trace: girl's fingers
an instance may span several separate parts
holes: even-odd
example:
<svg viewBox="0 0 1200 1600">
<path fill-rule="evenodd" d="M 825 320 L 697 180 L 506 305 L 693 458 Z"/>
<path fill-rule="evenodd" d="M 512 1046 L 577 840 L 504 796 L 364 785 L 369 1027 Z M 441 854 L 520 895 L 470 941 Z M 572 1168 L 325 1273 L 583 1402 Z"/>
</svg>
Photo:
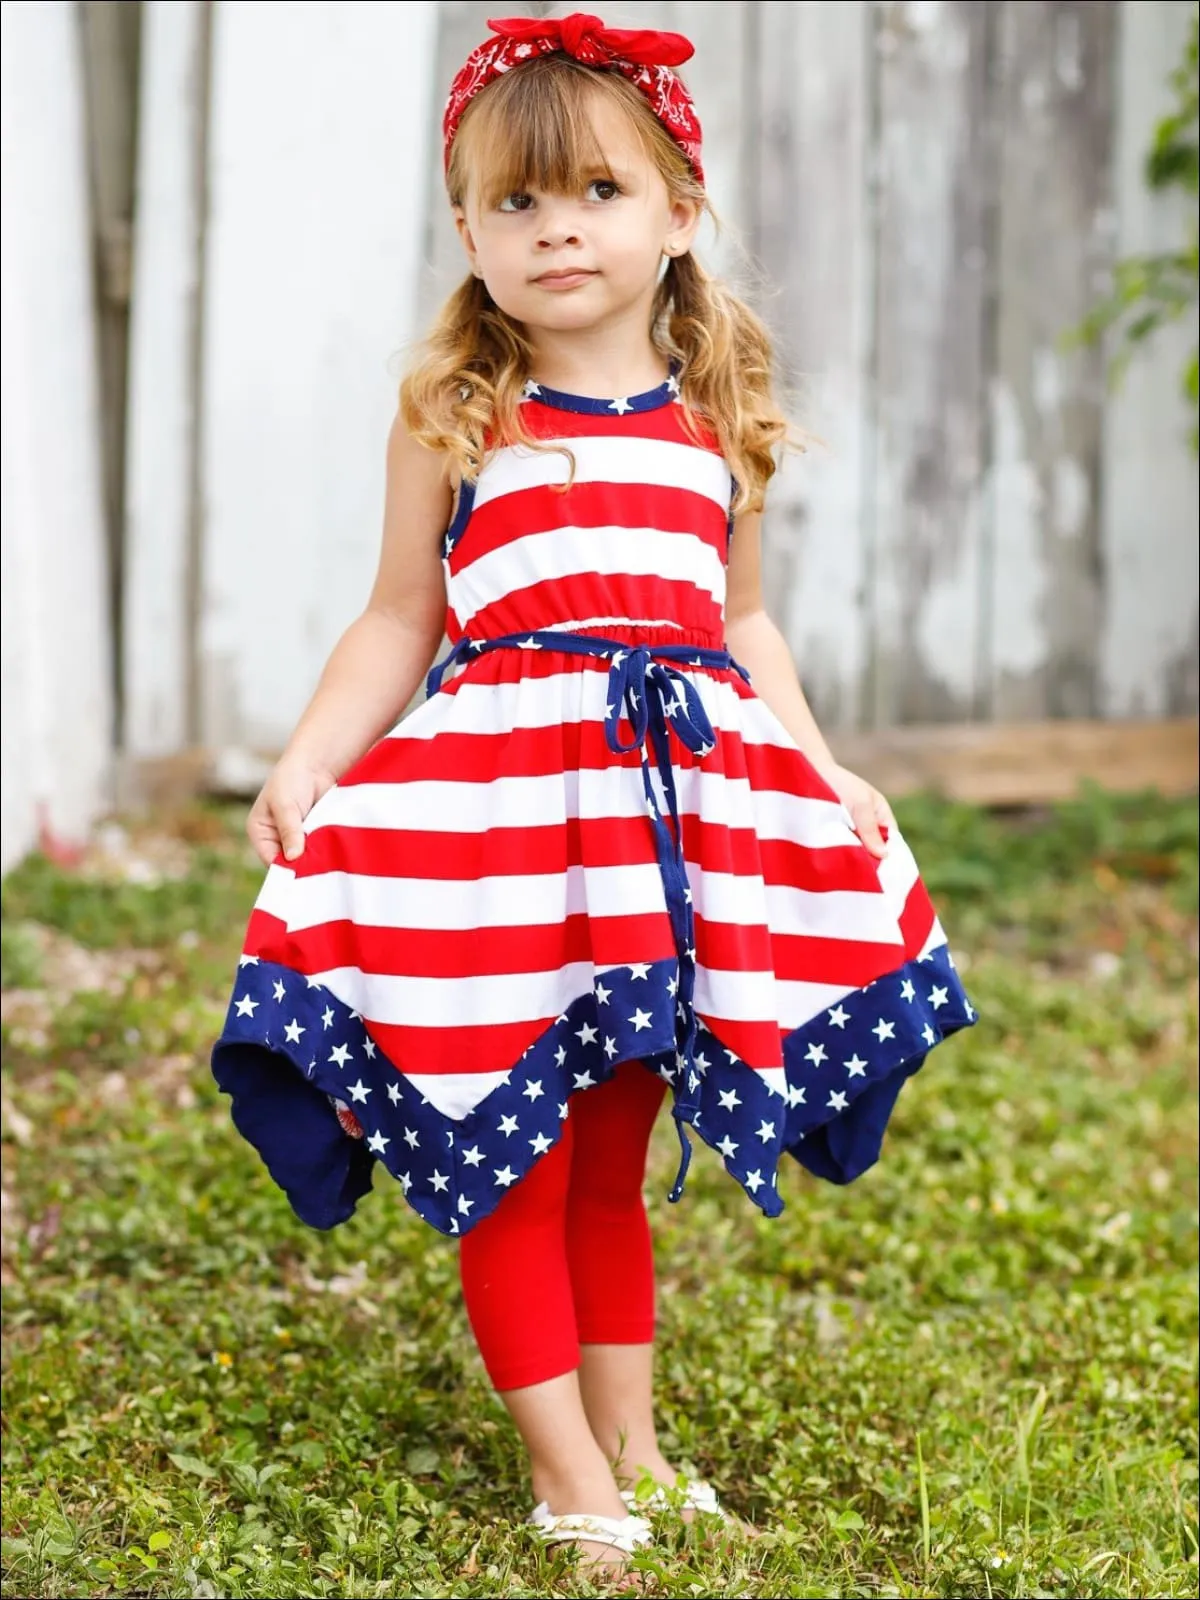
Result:
<svg viewBox="0 0 1200 1600">
<path fill-rule="evenodd" d="M 280 849 L 279 837 L 269 814 L 265 816 L 252 812 L 247 822 L 247 834 L 256 853 L 265 866 L 271 865 Z"/>
<path fill-rule="evenodd" d="M 303 818 L 298 804 L 290 803 L 276 808 L 275 821 L 284 855 L 288 861 L 298 858 L 304 851 L 305 839 L 302 824 Z"/>
<path fill-rule="evenodd" d="M 886 844 L 882 836 L 872 800 L 868 797 L 856 804 L 852 813 L 856 829 L 863 844 L 874 855 L 881 858 L 886 852 Z"/>
</svg>

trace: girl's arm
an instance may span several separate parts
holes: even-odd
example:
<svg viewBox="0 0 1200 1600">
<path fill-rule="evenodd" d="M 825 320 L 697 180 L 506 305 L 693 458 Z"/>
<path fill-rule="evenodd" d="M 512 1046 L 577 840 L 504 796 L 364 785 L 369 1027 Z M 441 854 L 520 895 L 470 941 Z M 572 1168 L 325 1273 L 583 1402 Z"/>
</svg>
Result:
<svg viewBox="0 0 1200 1600">
<path fill-rule="evenodd" d="M 411 438 L 398 416 L 388 438 L 383 536 L 378 572 L 366 608 L 344 633 L 331 654 L 311 700 L 251 812 L 246 829 L 261 859 L 269 865 L 281 847 L 289 860 L 303 851 L 302 821 L 316 801 L 397 720 L 429 668 L 443 634 L 446 601 L 440 543 L 450 518 L 452 493 L 445 460 Z"/>
<path fill-rule="evenodd" d="M 778 719 L 813 766 L 846 805 L 864 845 L 879 858 L 887 851 L 879 825 L 896 826 L 886 799 L 862 779 L 838 765 L 815 720 L 799 682 L 792 656 L 782 634 L 766 613 L 761 588 L 761 513 L 745 513 L 735 521 L 727 575 L 726 640 L 731 654 L 749 671 L 757 694 Z"/>
</svg>

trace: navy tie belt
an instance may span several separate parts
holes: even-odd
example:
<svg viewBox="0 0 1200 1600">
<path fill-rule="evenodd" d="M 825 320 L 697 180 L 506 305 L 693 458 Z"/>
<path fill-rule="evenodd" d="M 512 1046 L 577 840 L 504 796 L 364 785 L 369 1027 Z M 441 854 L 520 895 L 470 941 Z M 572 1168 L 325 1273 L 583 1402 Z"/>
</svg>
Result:
<svg viewBox="0 0 1200 1600">
<path fill-rule="evenodd" d="M 677 669 L 686 666 L 736 670 L 747 683 L 750 677 L 726 650 L 682 645 L 630 645 L 600 637 L 563 631 L 540 631 L 479 640 L 462 636 L 428 675 L 426 689 L 430 698 L 439 691 L 448 671 L 458 664 L 497 649 L 547 650 L 569 655 L 604 658 L 609 661 L 606 742 L 615 755 L 639 750 L 647 814 L 652 825 L 658 864 L 678 962 L 675 1028 L 675 1069 L 666 1073 L 674 1088 L 674 1114 L 681 1147 L 681 1163 L 669 1198 L 680 1199 L 691 1155 L 684 1125 L 694 1122 L 699 1108 L 700 1075 L 695 1066 L 697 1022 L 694 1006 L 696 963 L 694 907 L 684 859 L 682 834 L 668 729 L 695 755 L 702 758 L 715 748 L 717 736 L 690 675 Z M 652 757 L 671 822 L 669 827 L 651 782 Z M 630 736 L 623 742 L 620 731 L 622 709 L 630 725 Z"/>
</svg>

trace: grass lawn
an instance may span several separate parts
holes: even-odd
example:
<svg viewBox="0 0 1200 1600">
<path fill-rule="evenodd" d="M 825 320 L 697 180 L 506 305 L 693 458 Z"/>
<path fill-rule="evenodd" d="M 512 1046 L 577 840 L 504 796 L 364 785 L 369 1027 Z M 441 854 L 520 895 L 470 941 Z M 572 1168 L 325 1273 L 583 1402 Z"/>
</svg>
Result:
<svg viewBox="0 0 1200 1600">
<path fill-rule="evenodd" d="M 982 1022 L 940 1050 L 902 1095 L 879 1166 L 845 1191 L 787 1168 L 782 1219 L 762 1220 L 701 1149 L 682 1205 L 665 1203 L 676 1150 L 664 1118 L 648 1187 L 662 1278 L 661 1413 L 668 1451 L 714 1481 L 734 1508 L 766 1531 L 756 1541 L 670 1532 L 636 1563 L 654 1595 L 1184 1596 L 1197 1594 L 1197 805 L 1089 794 L 1052 814 L 1004 820 L 927 800 L 901 808 Z M 258 875 L 232 813 L 201 809 L 156 830 L 110 831 L 73 871 L 31 859 L 4 885 L 3 1565 L 6 1596 L 586 1595 L 589 1582 L 549 1563 L 520 1521 L 528 1508 L 517 1445 L 480 1369 L 460 1304 L 454 1247 L 405 1210 L 397 1187 L 381 1179 L 352 1222 L 327 1236 L 305 1230 L 232 1127 L 206 1067 Z"/>
</svg>

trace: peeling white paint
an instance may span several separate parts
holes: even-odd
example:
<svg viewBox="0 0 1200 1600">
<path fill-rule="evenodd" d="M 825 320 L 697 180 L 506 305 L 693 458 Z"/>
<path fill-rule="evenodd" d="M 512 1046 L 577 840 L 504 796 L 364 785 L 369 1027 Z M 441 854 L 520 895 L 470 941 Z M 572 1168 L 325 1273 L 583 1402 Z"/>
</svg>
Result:
<svg viewBox="0 0 1200 1600">
<path fill-rule="evenodd" d="M 1077 538 L 1086 531 L 1092 501 L 1090 480 L 1087 473 L 1078 461 L 1067 454 L 1055 458 L 1052 469 L 1052 525 L 1055 533 L 1064 538 Z"/>
<path fill-rule="evenodd" d="M 985 479 L 985 492 L 991 511 L 994 541 L 1005 557 L 995 562 L 991 601 L 993 620 L 993 674 L 1029 674 L 1042 666 L 1048 654 L 1044 612 L 1050 584 L 1040 535 L 1044 496 L 1038 474 L 1027 455 L 1019 403 L 1009 386 L 995 379 L 990 388 L 994 459 Z"/>
</svg>

